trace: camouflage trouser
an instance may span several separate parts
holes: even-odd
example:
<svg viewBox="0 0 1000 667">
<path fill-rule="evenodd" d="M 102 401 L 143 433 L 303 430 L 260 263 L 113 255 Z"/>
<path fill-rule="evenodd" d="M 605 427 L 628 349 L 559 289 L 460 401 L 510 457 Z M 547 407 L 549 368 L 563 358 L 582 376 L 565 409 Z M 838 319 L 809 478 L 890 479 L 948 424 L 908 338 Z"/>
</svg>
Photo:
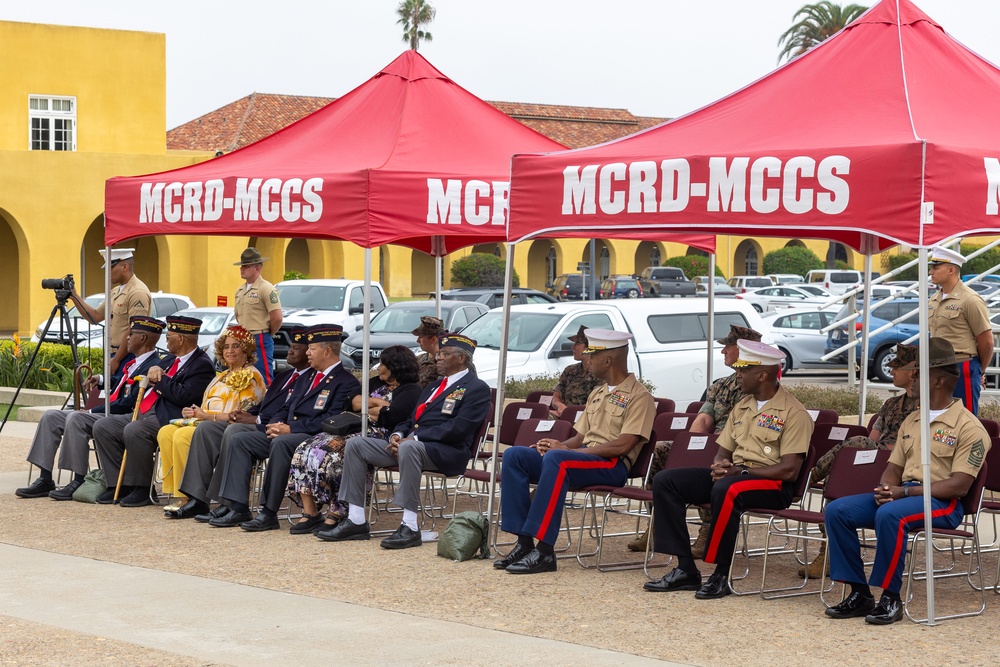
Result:
<svg viewBox="0 0 1000 667">
<path fill-rule="evenodd" d="M 647 490 L 652 488 L 652 480 L 655 475 L 663 469 L 666 460 L 672 446 L 672 441 L 658 441 L 655 446 L 654 452 L 651 458 L 648 480 L 646 486 Z M 711 520 L 711 513 L 709 509 L 699 508 L 699 516 L 702 522 L 708 524 Z"/>
<path fill-rule="evenodd" d="M 821 481 L 828 477 L 832 464 L 837 453 L 845 447 L 860 449 L 886 449 L 880 443 L 866 436 L 853 436 L 836 445 L 828 452 L 819 458 L 812 472 L 812 484 Z"/>
</svg>

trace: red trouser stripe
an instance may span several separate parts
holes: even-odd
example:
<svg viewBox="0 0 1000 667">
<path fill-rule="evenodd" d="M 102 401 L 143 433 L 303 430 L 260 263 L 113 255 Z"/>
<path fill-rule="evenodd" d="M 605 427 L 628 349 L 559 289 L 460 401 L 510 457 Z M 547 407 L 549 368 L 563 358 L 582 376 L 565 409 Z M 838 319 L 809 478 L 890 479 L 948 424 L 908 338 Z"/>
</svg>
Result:
<svg viewBox="0 0 1000 667">
<path fill-rule="evenodd" d="M 905 532 L 906 524 L 911 521 L 922 519 L 924 515 L 922 509 L 921 512 L 900 518 L 898 528 L 896 542 L 892 558 L 886 570 L 885 577 L 879 587 L 884 589 L 888 586 L 897 567 L 905 542 Z M 932 519 L 942 516 L 946 516 L 953 512 L 959 499 L 952 499 L 950 503 L 945 507 L 932 511 Z"/>
<path fill-rule="evenodd" d="M 270 359 L 267 358 L 267 353 L 264 344 L 264 333 L 257 334 L 258 338 L 258 349 L 260 352 L 262 358 L 264 371 L 264 378 L 267 385 L 270 385 L 272 378 Z"/>
<path fill-rule="evenodd" d="M 971 373 L 971 359 L 961 363 L 964 386 L 963 406 L 972 412 L 973 407 L 972 403 L 973 399 Z"/>
<path fill-rule="evenodd" d="M 732 514 L 734 500 L 738 494 L 750 491 L 780 491 L 783 483 L 779 480 L 757 479 L 751 479 L 746 481 L 735 482 L 729 486 L 718 515 L 715 519 L 713 532 L 708 547 L 704 556 L 704 563 L 715 563 L 719 544 Z"/>
<path fill-rule="evenodd" d="M 583 469 L 610 469 L 616 466 L 619 460 L 617 457 L 609 460 L 597 460 L 593 461 L 579 460 L 565 460 L 561 463 L 547 503 L 545 512 L 536 536 L 539 540 L 543 539 L 551 522 L 563 485 L 568 468 Z"/>
</svg>

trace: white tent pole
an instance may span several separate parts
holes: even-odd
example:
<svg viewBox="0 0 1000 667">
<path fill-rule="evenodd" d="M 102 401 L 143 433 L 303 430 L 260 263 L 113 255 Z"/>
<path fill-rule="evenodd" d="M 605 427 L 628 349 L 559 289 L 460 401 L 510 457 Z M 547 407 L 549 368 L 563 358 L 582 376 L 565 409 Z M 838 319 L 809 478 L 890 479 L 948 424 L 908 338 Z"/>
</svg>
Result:
<svg viewBox="0 0 1000 667">
<path fill-rule="evenodd" d="M 858 421 L 859 425 L 865 426 L 865 410 L 867 402 L 868 364 L 870 345 L 870 337 L 869 333 L 872 290 L 872 254 L 871 247 L 873 239 L 865 235 L 863 243 L 865 253 L 862 328 L 863 333 L 860 372 L 859 412 Z M 849 372 L 853 377 L 853 368 Z"/>
<path fill-rule="evenodd" d="M 104 404 L 104 415 L 110 415 L 110 394 L 107 388 L 111 386 L 110 359 L 110 329 L 112 300 L 110 275 L 111 269 L 111 246 L 105 245 L 104 295 L 105 293 L 104 306 L 103 359 L 103 374 L 105 379 Z M 75 335 L 75 332 L 69 332 L 69 335 Z"/>
<path fill-rule="evenodd" d="M 361 432 L 363 436 L 368 434 L 368 401 L 370 390 L 370 337 L 371 303 L 370 295 L 371 291 L 372 253 L 371 248 L 365 248 L 364 256 L 363 317 L 363 338 L 362 371 L 361 383 L 362 389 Z"/>
<path fill-rule="evenodd" d="M 706 377 L 706 391 L 712 386 L 714 375 L 714 360 L 715 350 L 714 346 L 716 337 L 714 324 L 715 312 L 715 294 L 714 281 L 716 266 L 716 255 L 714 252 L 709 254 L 708 279 L 708 310 L 707 333 L 707 354 Z"/>
<path fill-rule="evenodd" d="M 443 257 L 440 255 L 435 255 L 435 316 L 441 320 L 441 302 L 442 298 L 441 293 L 443 289 Z"/>
<path fill-rule="evenodd" d="M 930 531 L 932 525 L 930 437 L 930 410 L 929 355 L 929 321 L 927 281 L 929 276 L 927 268 L 928 250 L 925 246 L 919 249 L 919 334 L 918 362 L 920 370 L 919 375 L 919 406 L 922 477 L 924 481 L 923 486 L 924 524 L 925 530 Z M 935 610 L 933 566 L 933 540 L 925 538 L 926 585 L 928 625 L 936 625 Z"/>
<path fill-rule="evenodd" d="M 487 521 L 492 522 L 497 479 L 499 438 L 504 399 L 504 389 L 511 303 L 512 297 L 513 267 L 515 243 L 508 243 L 507 247 L 504 286 L 504 294 L 500 338 L 500 347 L 497 370 L 496 389 L 496 402 L 494 408 L 494 430 L 491 449 L 490 475 L 487 514 Z M 499 524 L 495 529 L 499 531 Z"/>
</svg>

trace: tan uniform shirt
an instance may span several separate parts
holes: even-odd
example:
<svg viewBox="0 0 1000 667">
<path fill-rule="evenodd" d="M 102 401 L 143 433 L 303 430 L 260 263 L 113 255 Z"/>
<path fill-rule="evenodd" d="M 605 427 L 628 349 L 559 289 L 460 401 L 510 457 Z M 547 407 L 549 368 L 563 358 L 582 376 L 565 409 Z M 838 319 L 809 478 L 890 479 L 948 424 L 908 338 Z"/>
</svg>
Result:
<svg viewBox="0 0 1000 667">
<path fill-rule="evenodd" d="M 638 435 L 640 439 L 634 448 L 624 457 L 629 468 L 634 463 L 642 447 L 650 436 L 656 411 L 655 403 L 648 390 L 631 374 L 610 392 L 606 383 L 596 388 L 590 394 L 585 409 L 580 415 L 575 425 L 575 429 L 584 436 L 583 446 L 588 448 L 603 444 L 616 439 L 623 434 Z"/>
<path fill-rule="evenodd" d="M 777 393 L 758 410 L 756 397 L 748 394 L 736 404 L 731 412 L 725 428 L 719 435 L 718 442 L 720 447 L 732 453 L 731 459 L 735 465 L 744 465 L 751 468 L 778 464 L 782 456 L 793 454 L 806 454 L 815 425 L 808 413 L 798 400 L 779 385 Z"/>
<path fill-rule="evenodd" d="M 946 298 L 942 299 L 940 290 L 931 298 L 929 304 L 930 308 L 929 323 L 931 337 L 943 337 L 951 343 L 960 361 L 973 357 L 978 357 L 977 335 L 991 329 L 988 310 L 983 299 L 960 280 Z"/>
<path fill-rule="evenodd" d="M 930 423 L 931 451 L 931 482 L 946 480 L 958 471 L 976 477 L 991 446 L 991 440 L 979 420 L 956 399 L 946 411 Z M 888 461 L 903 467 L 902 482 L 915 481 L 923 484 L 922 456 L 920 446 L 920 413 L 918 409 L 906 417 L 900 428 L 898 439 Z"/>
<path fill-rule="evenodd" d="M 234 310 L 237 321 L 240 325 L 252 333 L 270 332 L 270 324 L 269 313 L 281 307 L 278 293 L 272 284 L 259 276 L 256 281 L 248 286 L 245 282 L 236 292 Z"/>
<path fill-rule="evenodd" d="M 120 346 L 130 328 L 129 321 L 130 316 L 147 316 L 151 314 L 151 294 L 148 287 L 134 275 L 126 284 L 112 288 L 111 320 L 108 326 L 110 340 L 109 345 L 110 351 L 113 355 Z M 104 301 L 95 309 L 99 312 L 103 312 L 105 307 Z"/>
</svg>

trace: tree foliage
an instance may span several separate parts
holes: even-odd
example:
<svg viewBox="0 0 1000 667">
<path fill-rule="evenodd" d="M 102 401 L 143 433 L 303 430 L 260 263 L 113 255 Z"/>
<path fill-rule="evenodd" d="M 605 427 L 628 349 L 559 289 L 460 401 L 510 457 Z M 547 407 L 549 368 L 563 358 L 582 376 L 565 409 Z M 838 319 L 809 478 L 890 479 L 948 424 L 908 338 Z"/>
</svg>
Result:
<svg viewBox="0 0 1000 667">
<path fill-rule="evenodd" d="M 475 252 L 453 262 L 451 268 L 452 281 L 466 287 L 499 287 L 504 285 L 505 262 L 499 257 L 490 253 Z M 518 274 L 514 270 L 513 279 L 513 287 L 520 287 Z"/>
<path fill-rule="evenodd" d="M 768 252 L 764 257 L 763 262 L 764 274 L 794 274 L 805 276 L 809 270 L 823 269 L 823 261 L 809 248 L 794 246 L 788 246 Z"/>
<path fill-rule="evenodd" d="M 917 253 L 911 252 L 902 254 L 890 255 L 888 258 L 888 267 L 890 271 L 894 270 L 918 257 Z M 894 277 L 894 280 L 918 280 L 919 276 L 917 272 L 917 268 L 915 266 L 907 269 Z"/>
<path fill-rule="evenodd" d="M 779 54 L 778 61 L 800 55 L 837 33 L 866 11 L 867 7 L 856 4 L 842 6 L 828 0 L 824 0 L 814 4 L 807 4 L 800 8 L 793 17 L 794 24 L 779 37 L 778 45 L 783 47 Z"/>
<path fill-rule="evenodd" d="M 403 25 L 403 41 L 409 43 L 411 49 L 417 51 L 421 41 L 432 41 L 432 34 L 422 28 L 433 21 L 437 10 L 424 0 L 403 0 L 397 8 L 398 19 L 397 24 Z"/>
<path fill-rule="evenodd" d="M 685 255 L 668 258 L 661 263 L 662 266 L 676 267 L 682 269 L 688 279 L 692 279 L 697 276 L 708 276 L 709 264 L 708 257 L 701 255 Z M 725 277 L 717 265 L 715 275 Z"/>
<path fill-rule="evenodd" d="M 1000 248 L 993 248 L 976 257 L 968 260 L 963 266 L 960 271 L 962 275 L 977 275 L 987 271 L 1000 264 Z M 963 243 L 961 247 L 961 253 L 966 256 L 981 248 L 981 245 L 974 246 Z"/>
</svg>

